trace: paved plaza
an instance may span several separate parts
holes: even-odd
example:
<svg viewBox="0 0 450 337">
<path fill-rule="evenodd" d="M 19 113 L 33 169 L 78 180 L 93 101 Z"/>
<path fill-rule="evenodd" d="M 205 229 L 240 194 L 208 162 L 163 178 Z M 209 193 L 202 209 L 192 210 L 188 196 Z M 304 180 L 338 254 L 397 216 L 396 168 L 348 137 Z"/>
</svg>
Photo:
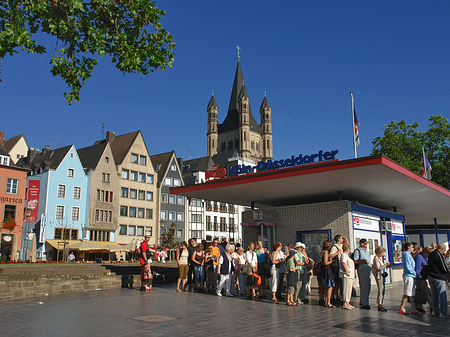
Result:
<svg viewBox="0 0 450 337">
<path fill-rule="evenodd" d="M 311 303 L 297 307 L 289 307 L 281 303 L 275 304 L 268 301 L 251 301 L 241 298 L 218 297 L 214 295 L 195 293 L 176 293 L 174 286 L 154 287 L 154 293 L 147 294 L 134 289 L 118 289 L 31 299 L 22 301 L 1 303 L 0 326 L 0 336 L 136 336 L 140 335 L 159 336 L 266 336 L 274 335 L 306 336 L 337 336 L 342 334 L 346 336 L 450 336 L 450 319 L 432 317 L 428 314 L 417 316 L 405 316 L 396 314 L 402 291 L 399 286 L 387 290 L 385 303 L 388 313 L 379 313 L 374 304 L 371 310 L 354 309 L 350 311 L 339 308 L 324 308 L 317 305 L 318 298 L 316 294 L 311 295 Z M 376 292 L 372 291 L 371 304 L 375 303 Z M 353 304 L 358 303 L 358 298 L 354 298 Z"/>
</svg>

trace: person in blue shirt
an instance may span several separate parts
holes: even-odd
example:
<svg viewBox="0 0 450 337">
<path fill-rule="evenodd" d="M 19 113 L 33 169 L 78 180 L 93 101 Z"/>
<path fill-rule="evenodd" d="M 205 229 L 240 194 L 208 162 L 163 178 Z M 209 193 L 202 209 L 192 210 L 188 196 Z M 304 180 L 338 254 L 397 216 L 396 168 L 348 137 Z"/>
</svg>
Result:
<svg viewBox="0 0 450 337">
<path fill-rule="evenodd" d="M 423 308 L 423 304 L 428 303 L 431 309 L 432 305 L 432 301 L 431 290 L 428 285 L 427 278 L 427 260 L 432 248 L 426 247 L 422 249 L 419 245 L 418 249 L 419 253 L 414 257 L 415 265 L 416 278 L 415 279 L 416 289 L 415 302 L 416 310 L 422 313 L 426 313 Z"/>
<path fill-rule="evenodd" d="M 369 304 L 369 298 L 371 287 L 371 276 L 370 255 L 368 247 L 368 243 L 367 239 L 362 238 L 359 242 L 360 246 L 354 252 L 354 260 L 355 264 L 358 274 L 360 289 L 360 308 L 363 309 L 370 310 L 371 308 Z"/>
<path fill-rule="evenodd" d="M 398 313 L 399 314 L 407 314 L 405 307 L 406 303 L 409 299 L 411 307 L 411 314 L 419 314 L 419 312 L 415 310 L 414 297 L 415 293 L 414 280 L 416 276 L 415 265 L 414 259 L 411 254 L 413 250 L 413 245 L 409 242 L 403 244 L 402 251 L 403 251 L 402 256 L 403 273 L 404 289 L 402 298 Z"/>
</svg>

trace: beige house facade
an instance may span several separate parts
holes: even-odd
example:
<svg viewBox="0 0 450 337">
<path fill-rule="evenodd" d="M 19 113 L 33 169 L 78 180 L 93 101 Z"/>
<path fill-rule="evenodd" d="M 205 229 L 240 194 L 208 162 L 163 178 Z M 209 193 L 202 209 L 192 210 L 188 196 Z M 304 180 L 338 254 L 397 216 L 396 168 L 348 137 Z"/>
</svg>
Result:
<svg viewBox="0 0 450 337">
<path fill-rule="evenodd" d="M 119 178 L 110 144 L 106 139 L 94 145 L 78 150 L 79 156 L 85 170 L 89 177 L 89 197 L 87 222 L 85 227 L 82 232 L 82 238 L 94 241 L 115 242 L 115 233 L 118 226 L 119 192 Z"/>
<path fill-rule="evenodd" d="M 146 234 L 151 235 L 150 245 L 157 244 L 157 208 L 156 197 L 157 193 L 156 174 L 152 164 L 147 146 L 140 131 L 136 131 L 128 134 L 117 136 L 112 132 L 107 132 L 106 140 L 110 143 L 118 174 L 119 185 L 118 206 L 118 226 L 115 232 L 115 242 L 121 244 L 135 244 L 137 247 Z"/>
</svg>

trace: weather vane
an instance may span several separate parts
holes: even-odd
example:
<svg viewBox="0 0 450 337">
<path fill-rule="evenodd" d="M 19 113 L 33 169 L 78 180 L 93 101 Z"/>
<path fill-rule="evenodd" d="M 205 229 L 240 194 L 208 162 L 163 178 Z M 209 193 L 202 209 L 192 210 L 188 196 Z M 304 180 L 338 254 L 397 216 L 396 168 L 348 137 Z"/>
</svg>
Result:
<svg viewBox="0 0 450 337">
<path fill-rule="evenodd" d="M 239 62 L 240 59 L 240 53 L 241 49 L 239 45 L 236 46 L 237 52 L 237 58 Z"/>
</svg>

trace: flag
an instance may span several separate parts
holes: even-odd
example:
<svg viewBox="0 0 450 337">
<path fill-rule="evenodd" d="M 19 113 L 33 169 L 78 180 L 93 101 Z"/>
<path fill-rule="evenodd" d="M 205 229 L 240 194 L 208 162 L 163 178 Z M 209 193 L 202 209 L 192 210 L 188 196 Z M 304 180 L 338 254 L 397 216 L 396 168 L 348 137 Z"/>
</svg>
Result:
<svg viewBox="0 0 450 337">
<path fill-rule="evenodd" d="M 355 148 L 360 145 L 359 133 L 359 129 L 360 125 L 359 120 L 356 113 L 356 109 L 353 105 L 353 120 L 354 136 Z"/>
<path fill-rule="evenodd" d="M 426 179 L 431 180 L 431 166 L 425 154 L 424 147 L 421 149 L 423 150 L 422 159 L 422 164 L 421 162 L 422 170 L 422 177 L 424 177 Z"/>
</svg>

